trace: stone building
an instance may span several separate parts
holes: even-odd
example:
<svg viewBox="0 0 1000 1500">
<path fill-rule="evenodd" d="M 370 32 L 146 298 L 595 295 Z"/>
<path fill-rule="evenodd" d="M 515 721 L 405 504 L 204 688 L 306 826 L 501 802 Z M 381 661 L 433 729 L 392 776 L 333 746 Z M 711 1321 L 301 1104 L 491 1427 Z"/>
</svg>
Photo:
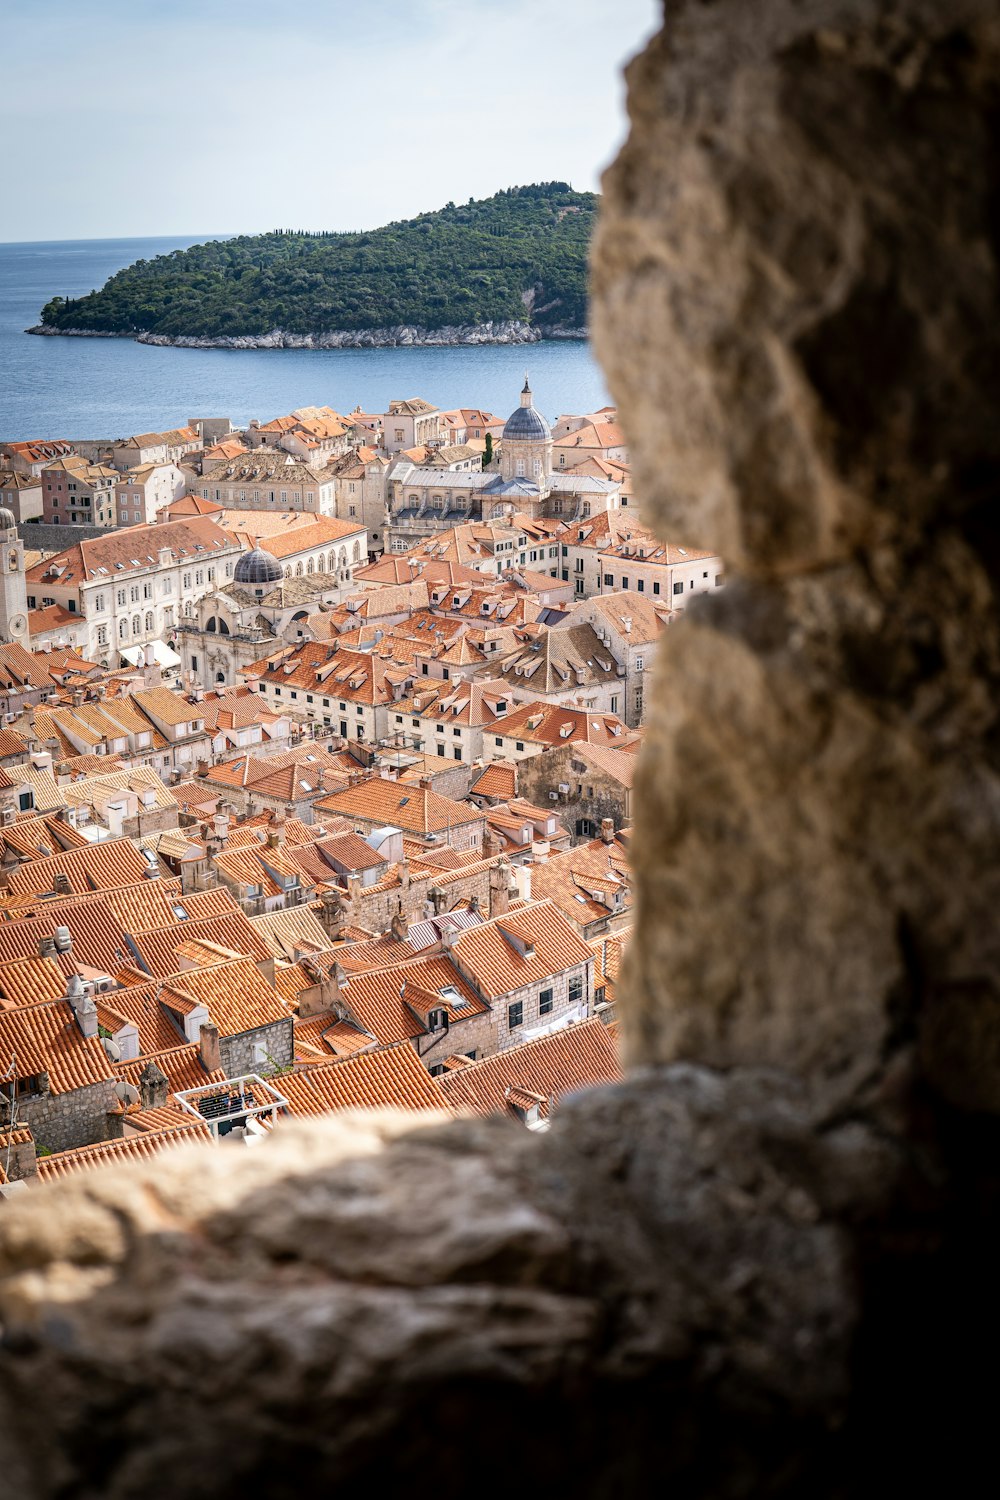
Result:
<svg viewBox="0 0 1000 1500">
<path fill-rule="evenodd" d="M 324 472 L 297 461 L 284 451 L 259 447 L 251 452 L 219 463 L 202 475 L 197 487 L 201 498 L 241 509 L 259 509 L 273 511 L 308 511 L 330 516 L 335 514 L 334 488 L 332 478 Z"/>
</svg>

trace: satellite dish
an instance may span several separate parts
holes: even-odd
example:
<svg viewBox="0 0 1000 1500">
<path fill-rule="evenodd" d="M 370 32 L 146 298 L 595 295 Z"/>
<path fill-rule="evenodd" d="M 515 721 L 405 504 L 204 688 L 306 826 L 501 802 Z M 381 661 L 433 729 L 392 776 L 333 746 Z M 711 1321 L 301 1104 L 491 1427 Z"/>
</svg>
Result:
<svg viewBox="0 0 1000 1500">
<path fill-rule="evenodd" d="M 112 1038 L 102 1038 L 103 1044 L 106 1054 L 111 1061 L 116 1063 L 121 1061 L 121 1046 Z"/>
<path fill-rule="evenodd" d="M 140 1099 L 139 1091 L 136 1086 L 124 1080 L 119 1080 L 114 1087 L 114 1092 L 119 1101 L 125 1104 L 131 1104 L 138 1103 Z"/>
</svg>

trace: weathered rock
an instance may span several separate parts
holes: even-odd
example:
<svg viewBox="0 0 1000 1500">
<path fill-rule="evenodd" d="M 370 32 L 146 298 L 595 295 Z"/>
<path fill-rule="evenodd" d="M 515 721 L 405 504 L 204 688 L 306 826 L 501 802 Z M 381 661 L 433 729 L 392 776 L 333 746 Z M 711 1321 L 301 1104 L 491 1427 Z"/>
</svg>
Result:
<svg viewBox="0 0 1000 1500">
<path fill-rule="evenodd" d="M 286 1127 L 257 1152 L 197 1149 L 169 1154 L 154 1168 L 89 1173 L 73 1183 L 38 1191 L 0 1223 L 0 1299 L 6 1340 L 0 1385 L 0 1469 L 22 1476 L 26 1494 L 149 1495 L 169 1469 L 173 1492 L 189 1495 L 285 1494 L 308 1480 L 340 1494 L 432 1465 L 436 1492 L 464 1495 L 486 1430 L 503 1430 L 539 1482 L 566 1479 L 585 1454 L 593 1493 L 644 1493 L 652 1456 L 680 1482 L 688 1469 L 722 1496 L 754 1492 L 743 1414 L 754 1409 L 757 1441 L 784 1443 L 783 1461 L 802 1478 L 824 1447 L 809 1412 L 843 1413 L 853 1308 L 848 1240 L 823 1205 L 845 1173 L 838 1155 L 821 1168 L 798 1088 L 777 1077 L 724 1078 L 683 1067 L 570 1103 L 547 1138 L 502 1121 L 413 1127 L 410 1118 L 368 1116 Z M 811 1441 L 790 1447 L 782 1433 L 794 1413 Z M 617 1446 L 626 1405 L 637 1451 L 623 1455 Z M 607 1418 L 589 1434 L 578 1429 L 586 1410 Z M 542 1402 L 545 1417 L 522 1428 L 529 1404 Z M 733 1417 L 729 1440 L 711 1406 Z M 580 1450 L 570 1459 L 558 1439 L 562 1430 Z M 656 1391 L 670 1404 L 642 1409 Z"/>
<path fill-rule="evenodd" d="M 639 940 L 632 949 L 633 1002 L 623 1016 L 631 1057 L 777 1065 L 802 1071 L 831 1104 L 876 1089 L 887 1056 L 924 1026 L 935 996 L 962 993 L 968 1026 L 945 1004 L 950 1099 L 961 1101 L 974 1054 L 978 1081 L 963 1102 L 1000 1108 L 1000 848 L 998 558 L 988 516 L 999 468 L 997 243 L 993 205 L 995 99 L 1000 75 L 1000 15 L 995 4 L 776 2 L 670 6 L 666 29 L 630 70 L 631 138 L 605 181 L 606 205 L 595 258 L 595 336 L 631 439 L 647 519 L 661 535 L 717 547 L 746 580 L 695 606 L 664 643 L 638 795 Z M 941 1047 L 923 1052 L 933 1076 L 943 1073 Z"/>
</svg>

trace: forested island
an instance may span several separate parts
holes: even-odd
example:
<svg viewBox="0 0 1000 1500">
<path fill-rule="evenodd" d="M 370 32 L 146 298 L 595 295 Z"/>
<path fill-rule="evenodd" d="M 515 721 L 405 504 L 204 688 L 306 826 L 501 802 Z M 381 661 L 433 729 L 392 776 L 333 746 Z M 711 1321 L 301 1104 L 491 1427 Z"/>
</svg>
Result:
<svg viewBox="0 0 1000 1500">
<path fill-rule="evenodd" d="M 587 253 L 598 202 L 597 194 L 575 192 L 567 183 L 551 182 L 504 190 L 489 198 L 443 208 L 363 233 L 315 233 L 284 230 L 211 242 L 132 264 L 111 277 L 104 287 L 80 298 L 53 297 L 42 310 L 36 333 L 134 337 L 144 342 L 263 346 L 332 347 L 380 343 L 522 342 L 544 337 L 583 337 L 587 320 Z"/>
</svg>

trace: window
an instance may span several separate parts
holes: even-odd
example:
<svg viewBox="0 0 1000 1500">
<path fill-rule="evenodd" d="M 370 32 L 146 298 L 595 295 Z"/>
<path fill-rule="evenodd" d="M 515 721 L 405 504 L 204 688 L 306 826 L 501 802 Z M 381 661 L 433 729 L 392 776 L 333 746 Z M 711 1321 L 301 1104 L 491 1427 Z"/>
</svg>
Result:
<svg viewBox="0 0 1000 1500">
<path fill-rule="evenodd" d="M 96 613 L 103 613 L 105 609 L 105 596 L 102 594 L 96 594 L 94 601 L 94 608 Z"/>
<path fill-rule="evenodd" d="M 431 1077 L 436 1077 L 442 1075 L 446 1070 L 444 1064 L 437 1064 L 430 1067 L 428 1071 Z"/>
<path fill-rule="evenodd" d="M 571 1004 L 579 1002 L 583 997 L 583 988 L 584 982 L 582 974 L 571 978 L 569 982 L 568 999 Z"/>
<path fill-rule="evenodd" d="M 445 747 L 443 743 L 439 743 L 437 746 L 437 755 L 440 757 L 444 757 L 446 752 Z"/>
<path fill-rule="evenodd" d="M 462 760 L 461 759 L 461 747 L 453 747 L 453 758 L 458 761 Z"/>
<path fill-rule="evenodd" d="M 495 737 L 495 746 L 502 746 L 502 737 Z"/>
<path fill-rule="evenodd" d="M 603 580 L 605 587 L 613 587 L 613 575 L 609 574 L 605 574 Z"/>
<path fill-rule="evenodd" d="M 549 988 L 539 992 L 539 1015 L 546 1015 L 552 1012 L 553 1008 L 553 990 Z"/>
<path fill-rule="evenodd" d="M 635 659 L 635 669 L 641 672 L 644 668 L 644 657 L 638 655 Z"/>
<path fill-rule="evenodd" d="M 675 582 L 673 586 L 673 595 L 679 595 L 683 594 L 684 590 L 683 582 Z"/>
<path fill-rule="evenodd" d="M 126 593 L 124 589 L 119 589 L 116 596 L 118 605 L 123 607 L 126 603 Z"/>
<path fill-rule="evenodd" d="M 637 592 L 644 592 L 644 581 L 641 577 L 637 581 Z"/>
<path fill-rule="evenodd" d="M 582 573 L 584 570 L 584 563 L 582 558 L 576 560 L 575 567 L 575 571 L 578 573 Z"/>
<path fill-rule="evenodd" d="M 602 985 L 595 988 L 595 1003 L 600 1004 L 605 1002 L 606 994 L 606 987 Z"/>
<path fill-rule="evenodd" d="M 191 574 L 188 572 L 183 575 L 182 582 L 183 589 L 191 589 Z"/>
<path fill-rule="evenodd" d="M 659 581 L 654 581 L 652 591 L 654 595 L 660 595 L 660 585 Z"/>
<path fill-rule="evenodd" d="M 722 586 L 723 582 L 723 573 L 718 573 L 715 577 L 715 586 Z"/>
<path fill-rule="evenodd" d="M 640 687 L 635 690 L 635 709 L 636 713 L 641 715 L 643 707 L 643 689 Z"/>
<path fill-rule="evenodd" d="M 518 751 L 524 751 L 524 742 L 516 741 L 515 746 Z"/>
<path fill-rule="evenodd" d="M 99 646 L 106 646 L 108 643 L 108 638 L 107 627 L 103 625 L 99 625 L 97 631 L 97 642 Z"/>
<path fill-rule="evenodd" d="M 509 1030 L 513 1030 L 519 1027 L 523 1024 L 523 1002 L 519 1001 L 508 1004 L 508 1026 Z"/>
</svg>

